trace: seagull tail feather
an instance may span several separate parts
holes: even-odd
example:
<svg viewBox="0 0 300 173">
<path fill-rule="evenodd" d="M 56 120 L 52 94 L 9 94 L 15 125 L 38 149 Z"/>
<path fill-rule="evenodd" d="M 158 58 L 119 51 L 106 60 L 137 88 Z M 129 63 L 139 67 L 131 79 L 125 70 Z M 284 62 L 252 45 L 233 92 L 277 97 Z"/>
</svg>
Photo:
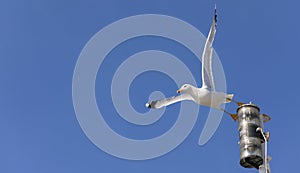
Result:
<svg viewBox="0 0 300 173">
<path fill-rule="evenodd" d="M 226 102 L 224 103 L 230 103 L 232 101 L 234 94 L 227 94 L 226 98 Z"/>
</svg>

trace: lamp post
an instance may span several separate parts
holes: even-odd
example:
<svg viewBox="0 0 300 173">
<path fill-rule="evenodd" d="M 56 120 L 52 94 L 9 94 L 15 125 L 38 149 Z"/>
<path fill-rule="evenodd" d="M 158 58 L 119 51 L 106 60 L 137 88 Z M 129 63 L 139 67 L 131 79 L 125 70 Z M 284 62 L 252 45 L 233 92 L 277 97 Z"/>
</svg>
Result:
<svg viewBox="0 0 300 173">
<path fill-rule="evenodd" d="M 238 124 L 239 135 L 240 157 L 240 165 L 246 168 L 255 168 L 259 170 L 259 173 L 270 173 L 269 162 L 267 151 L 267 142 L 269 139 L 269 132 L 264 133 L 264 123 L 270 120 L 270 117 L 264 114 L 260 114 L 260 108 L 250 102 L 249 104 L 243 104 L 239 106 L 237 110 Z"/>
</svg>

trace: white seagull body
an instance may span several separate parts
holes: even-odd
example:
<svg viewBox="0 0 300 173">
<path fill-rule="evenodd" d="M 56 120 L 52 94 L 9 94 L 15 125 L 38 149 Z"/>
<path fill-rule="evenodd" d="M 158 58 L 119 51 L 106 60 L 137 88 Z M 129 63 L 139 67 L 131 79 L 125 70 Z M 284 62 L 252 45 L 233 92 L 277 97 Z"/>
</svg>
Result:
<svg viewBox="0 0 300 173">
<path fill-rule="evenodd" d="M 186 100 L 190 100 L 198 104 L 226 111 L 220 108 L 221 104 L 232 102 L 233 94 L 228 94 L 221 92 L 216 92 L 215 89 L 212 70 L 212 56 L 213 50 L 212 46 L 214 39 L 216 31 L 216 27 L 217 17 L 216 10 L 215 8 L 214 18 L 207 38 L 202 56 L 202 87 L 198 88 L 194 86 L 188 84 L 184 84 L 176 93 L 183 93 L 183 94 L 169 98 L 161 100 L 157 100 L 146 103 L 146 107 L 152 108 L 156 109 L 161 108 L 180 101 Z"/>
</svg>

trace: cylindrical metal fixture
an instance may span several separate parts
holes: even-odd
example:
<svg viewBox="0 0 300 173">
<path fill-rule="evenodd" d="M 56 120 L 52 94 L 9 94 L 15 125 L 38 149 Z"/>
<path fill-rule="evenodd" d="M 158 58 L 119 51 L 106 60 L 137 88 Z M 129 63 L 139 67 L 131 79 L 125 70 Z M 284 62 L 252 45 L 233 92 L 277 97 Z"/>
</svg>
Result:
<svg viewBox="0 0 300 173">
<path fill-rule="evenodd" d="M 237 109 L 238 123 L 239 136 L 240 156 L 240 165 L 246 168 L 254 168 L 258 169 L 260 165 L 262 165 L 264 161 L 263 160 L 263 137 L 261 133 L 256 129 L 260 128 L 258 127 L 263 128 L 263 122 L 260 115 L 260 108 L 255 105 L 251 103 L 249 104 L 244 104 Z"/>
</svg>

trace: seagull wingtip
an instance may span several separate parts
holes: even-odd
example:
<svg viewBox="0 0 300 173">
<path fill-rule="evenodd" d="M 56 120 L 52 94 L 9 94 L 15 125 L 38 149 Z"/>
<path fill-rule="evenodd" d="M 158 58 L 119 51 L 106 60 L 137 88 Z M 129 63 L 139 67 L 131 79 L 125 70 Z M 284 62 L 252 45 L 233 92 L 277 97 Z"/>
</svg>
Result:
<svg viewBox="0 0 300 173">
<path fill-rule="evenodd" d="M 214 14 L 215 21 L 217 21 L 217 10 L 215 5 Z"/>
<path fill-rule="evenodd" d="M 147 108 L 151 108 L 151 104 L 150 103 L 146 103 L 145 105 Z"/>
</svg>

